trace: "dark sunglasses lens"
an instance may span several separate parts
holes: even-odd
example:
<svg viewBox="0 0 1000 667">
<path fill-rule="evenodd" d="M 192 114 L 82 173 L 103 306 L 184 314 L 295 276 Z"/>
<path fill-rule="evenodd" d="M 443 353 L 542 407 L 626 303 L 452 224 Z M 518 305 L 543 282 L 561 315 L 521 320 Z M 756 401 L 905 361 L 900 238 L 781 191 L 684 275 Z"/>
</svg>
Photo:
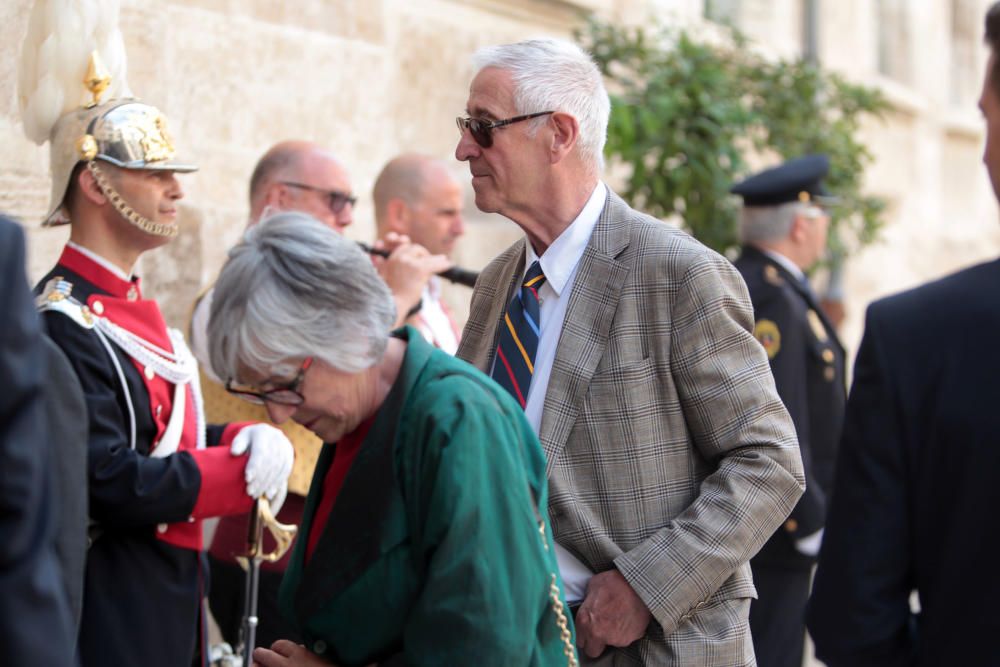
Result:
<svg viewBox="0 0 1000 667">
<path fill-rule="evenodd" d="M 484 148 L 488 148 L 492 146 L 492 137 L 491 130 L 486 123 L 484 123 L 477 119 L 469 119 L 469 128 L 472 135 L 477 144 Z"/>
<path fill-rule="evenodd" d="M 349 203 L 353 204 L 354 200 L 352 197 L 338 193 L 331 193 L 330 196 L 329 207 L 333 213 L 340 213 L 345 207 Z"/>
</svg>

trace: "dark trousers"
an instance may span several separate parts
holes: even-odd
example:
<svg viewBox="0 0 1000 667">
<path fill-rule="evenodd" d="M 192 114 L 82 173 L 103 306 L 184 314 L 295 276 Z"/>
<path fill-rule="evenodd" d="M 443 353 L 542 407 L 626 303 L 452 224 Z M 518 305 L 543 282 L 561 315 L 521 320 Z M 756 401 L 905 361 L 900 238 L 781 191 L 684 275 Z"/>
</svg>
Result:
<svg viewBox="0 0 1000 667">
<path fill-rule="evenodd" d="M 809 594 L 811 569 L 770 568 L 752 562 L 753 580 L 758 593 L 758 599 L 751 602 L 749 620 L 758 667 L 801 667 L 803 660 L 805 629 L 805 610 Z"/>
<path fill-rule="evenodd" d="M 239 566 L 219 560 L 209 555 L 211 578 L 209 601 L 211 611 L 225 640 L 235 648 L 239 640 L 245 592 L 245 573 Z M 291 624 L 279 613 L 278 592 L 284 573 L 261 570 L 259 581 L 258 614 L 259 621 L 256 632 L 256 647 L 270 647 L 273 642 L 279 639 L 288 639 L 300 644 L 302 640 Z"/>
</svg>

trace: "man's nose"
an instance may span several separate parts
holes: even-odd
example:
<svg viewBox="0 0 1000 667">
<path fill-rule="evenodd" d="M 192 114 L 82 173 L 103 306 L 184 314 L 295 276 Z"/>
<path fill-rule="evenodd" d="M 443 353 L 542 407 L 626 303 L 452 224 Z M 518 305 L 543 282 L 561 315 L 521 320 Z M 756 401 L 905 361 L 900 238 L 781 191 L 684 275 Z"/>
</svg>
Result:
<svg viewBox="0 0 1000 667">
<path fill-rule="evenodd" d="M 184 197 L 184 193 L 180 181 L 174 173 L 172 173 L 168 181 L 168 189 L 167 194 L 173 199 L 178 200 Z"/>
<path fill-rule="evenodd" d="M 463 129 L 460 139 L 456 147 L 455 156 L 459 161 L 466 161 L 480 154 L 481 149 L 471 136 L 471 132 L 467 129 Z"/>
</svg>

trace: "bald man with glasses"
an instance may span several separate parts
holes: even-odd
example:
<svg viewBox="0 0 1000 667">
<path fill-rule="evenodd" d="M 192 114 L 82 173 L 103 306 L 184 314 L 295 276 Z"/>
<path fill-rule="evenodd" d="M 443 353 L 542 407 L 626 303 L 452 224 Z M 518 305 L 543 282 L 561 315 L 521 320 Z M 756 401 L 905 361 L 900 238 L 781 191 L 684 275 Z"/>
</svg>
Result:
<svg viewBox="0 0 1000 667">
<path fill-rule="evenodd" d="M 313 142 L 292 140 L 280 142 L 266 151 L 254 168 L 249 185 L 249 227 L 272 214 L 284 211 L 298 211 L 307 213 L 340 234 L 352 223 L 356 199 L 347 169 L 332 152 Z M 219 522 L 209 553 L 212 581 L 209 599 L 211 609 L 225 640 L 234 646 L 237 642 L 243 610 L 243 572 L 233 557 L 243 550 L 247 528 L 247 516 L 236 516 Z M 389 258 L 376 258 L 376 265 L 393 294 L 397 309 L 397 326 L 417 304 L 430 276 L 449 267 L 452 263 L 446 257 L 435 255 L 404 237 L 396 237 L 384 249 L 391 251 Z M 210 286 L 196 302 L 191 323 L 190 338 L 193 350 L 200 363 L 206 416 L 228 415 L 240 421 L 248 420 L 270 422 L 264 407 L 228 394 L 220 379 L 213 374 L 208 360 L 207 329 L 214 288 Z M 294 445 L 296 459 L 289 485 L 288 497 L 277 518 L 283 523 L 300 524 L 306 494 L 322 442 L 312 433 L 290 421 L 280 426 Z M 267 647 L 278 638 L 295 639 L 297 634 L 278 612 L 277 591 L 287 564 L 286 558 L 272 564 L 262 563 L 259 588 L 257 645 Z"/>
</svg>

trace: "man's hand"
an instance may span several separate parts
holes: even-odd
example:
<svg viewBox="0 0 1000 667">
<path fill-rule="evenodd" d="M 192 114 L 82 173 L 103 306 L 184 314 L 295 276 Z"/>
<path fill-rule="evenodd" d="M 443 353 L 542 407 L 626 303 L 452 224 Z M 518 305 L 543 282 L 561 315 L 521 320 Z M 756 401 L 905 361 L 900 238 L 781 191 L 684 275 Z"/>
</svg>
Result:
<svg viewBox="0 0 1000 667">
<path fill-rule="evenodd" d="M 233 439 L 230 452 L 234 456 L 242 456 L 249 450 L 249 457 L 245 465 L 246 494 L 255 499 L 265 494 L 271 504 L 272 510 L 276 515 L 285 499 L 287 491 L 287 479 L 291 472 L 294 460 L 294 450 L 284 433 L 275 427 L 265 424 L 256 424 L 242 428 Z"/>
<path fill-rule="evenodd" d="M 376 243 L 375 247 L 391 253 L 388 258 L 373 256 L 374 265 L 392 293 L 397 307 L 397 326 L 402 324 L 413 307 L 419 302 L 422 293 L 430 277 L 453 266 L 450 259 L 443 255 L 432 255 L 422 246 L 412 243 L 407 236 L 390 232 Z"/>
<path fill-rule="evenodd" d="M 334 664 L 324 660 L 301 645 L 288 640 L 276 640 L 269 649 L 257 647 L 253 652 L 253 667 L 329 667 Z"/>
<path fill-rule="evenodd" d="M 581 651 L 591 658 L 598 658 L 607 646 L 626 647 L 643 636 L 652 617 L 650 612 L 622 575 L 615 569 L 593 575 L 588 584 L 586 596 L 576 615 L 577 644 Z"/>
</svg>

